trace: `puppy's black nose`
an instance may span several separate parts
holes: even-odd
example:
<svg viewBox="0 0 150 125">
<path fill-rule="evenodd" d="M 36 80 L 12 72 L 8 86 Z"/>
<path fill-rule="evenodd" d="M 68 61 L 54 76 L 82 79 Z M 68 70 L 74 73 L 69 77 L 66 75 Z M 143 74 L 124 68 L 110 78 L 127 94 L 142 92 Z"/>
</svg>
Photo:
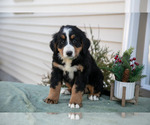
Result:
<svg viewBox="0 0 150 125">
<path fill-rule="evenodd" d="M 72 56 L 72 51 L 67 51 L 66 54 L 68 56 Z"/>
</svg>

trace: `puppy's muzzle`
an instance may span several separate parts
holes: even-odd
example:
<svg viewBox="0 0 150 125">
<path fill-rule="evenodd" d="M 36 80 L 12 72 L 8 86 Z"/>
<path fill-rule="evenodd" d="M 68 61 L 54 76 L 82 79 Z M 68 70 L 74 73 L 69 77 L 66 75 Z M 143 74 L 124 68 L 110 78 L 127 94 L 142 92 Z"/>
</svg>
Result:
<svg viewBox="0 0 150 125">
<path fill-rule="evenodd" d="M 71 57 L 73 53 L 72 51 L 67 51 L 66 54 L 68 57 Z"/>
</svg>

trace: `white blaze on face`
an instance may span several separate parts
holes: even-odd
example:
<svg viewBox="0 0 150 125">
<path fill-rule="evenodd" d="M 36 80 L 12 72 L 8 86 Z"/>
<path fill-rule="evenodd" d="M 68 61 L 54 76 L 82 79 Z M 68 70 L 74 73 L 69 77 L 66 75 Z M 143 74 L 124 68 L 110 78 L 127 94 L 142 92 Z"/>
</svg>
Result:
<svg viewBox="0 0 150 125">
<path fill-rule="evenodd" d="M 71 44 L 70 46 L 70 41 L 69 34 L 72 29 L 68 28 L 64 28 L 63 31 L 64 34 L 65 32 L 67 45 L 64 47 L 63 51 L 63 55 L 66 59 L 67 56 L 68 58 L 72 57 L 71 58 L 75 56 L 75 50 L 73 46 Z M 67 55 L 67 52 L 72 52 L 72 56 L 68 57 L 70 56 Z"/>
</svg>

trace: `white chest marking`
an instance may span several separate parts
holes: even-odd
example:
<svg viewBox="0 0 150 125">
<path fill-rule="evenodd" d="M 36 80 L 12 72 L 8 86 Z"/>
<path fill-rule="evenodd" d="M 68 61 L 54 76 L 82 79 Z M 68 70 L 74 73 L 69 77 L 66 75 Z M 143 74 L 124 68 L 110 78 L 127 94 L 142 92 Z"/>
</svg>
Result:
<svg viewBox="0 0 150 125">
<path fill-rule="evenodd" d="M 73 66 L 71 67 L 72 60 L 67 59 L 66 61 L 65 59 L 64 71 L 64 75 L 66 70 L 69 74 L 68 74 L 70 79 L 73 79 L 74 77 L 74 72 L 78 70 L 77 69 L 76 66 Z"/>
</svg>

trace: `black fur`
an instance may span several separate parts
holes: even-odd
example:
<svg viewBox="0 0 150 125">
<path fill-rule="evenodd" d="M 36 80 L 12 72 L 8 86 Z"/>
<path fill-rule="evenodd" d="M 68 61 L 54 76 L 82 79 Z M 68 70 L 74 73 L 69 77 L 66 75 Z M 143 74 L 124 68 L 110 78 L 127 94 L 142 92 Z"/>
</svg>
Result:
<svg viewBox="0 0 150 125">
<path fill-rule="evenodd" d="M 49 87 L 55 88 L 55 86 L 57 86 L 59 81 L 63 82 L 64 81 L 70 84 L 71 84 L 72 87 L 74 83 L 75 84 L 77 85 L 76 91 L 84 91 L 85 88 L 87 84 L 94 86 L 94 93 L 102 92 L 103 88 L 103 75 L 101 71 L 97 66 L 93 58 L 90 54 L 88 50 L 90 46 L 90 42 L 88 38 L 86 36 L 84 32 L 79 29 L 75 26 L 66 25 L 68 26 L 62 26 L 59 31 L 59 32 L 53 35 L 53 39 L 50 43 L 50 48 L 52 49 L 53 53 L 53 62 L 55 62 L 59 64 L 64 65 L 64 64 L 61 59 L 58 55 L 59 53 L 58 48 L 60 48 L 64 45 L 61 46 L 62 38 L 61 40 L 60 36 L 64 27 L 68 27 L 72 29 L 73 34 L 77 35 L 76 36 L 75 41 L 71 44 L 75 44 L 76 47 L 81 47 L 82 45 L 82 49 L 80 52 L 79 56 L 72 61 L 72 66 L 81 64 L 84 68 L 83 72 L 79 71 L 76 72 L 75 71 L 73 80 L 70 80 L 68 77 L 67 72 L 64 76 L 62 71 L 56 67 L 52 67 L 51 80 L 51 86 Z M 65 46 L 65 43 L 64 44 Z"/>
</svg>

